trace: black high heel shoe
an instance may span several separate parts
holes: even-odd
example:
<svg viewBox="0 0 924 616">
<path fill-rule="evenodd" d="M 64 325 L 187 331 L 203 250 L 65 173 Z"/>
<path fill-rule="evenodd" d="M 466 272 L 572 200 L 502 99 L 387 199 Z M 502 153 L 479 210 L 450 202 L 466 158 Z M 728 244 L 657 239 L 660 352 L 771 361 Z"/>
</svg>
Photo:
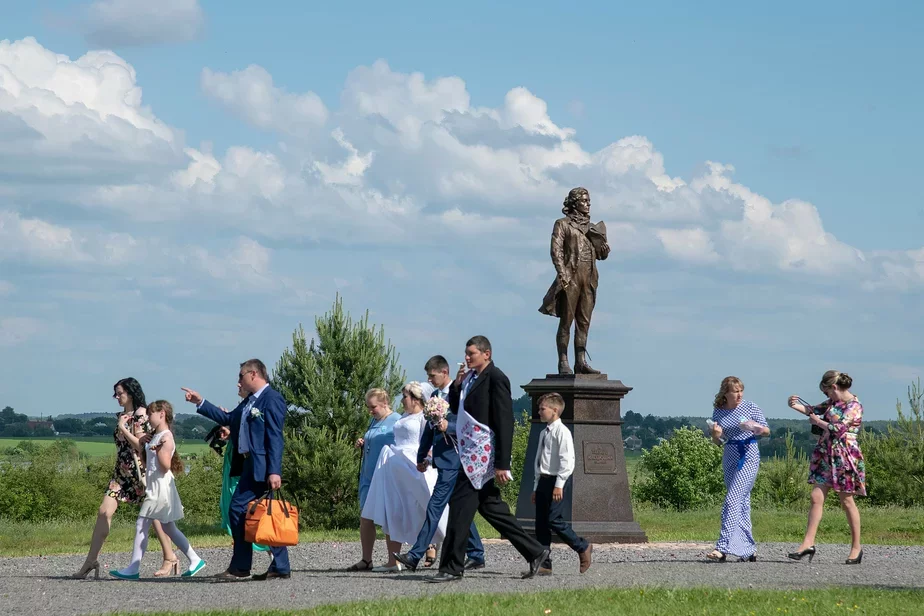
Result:
<svg viewBox="0 0 924 616">
<path fill-rule="evenodd" d="M 848 565 L 854 565 L 862 563 L 863 552 L 862 548 L 856 558 L 848 558 L 844 563 Z"/>
<path fill-rule="evenodd" d="M 800 561 L 803 557 L 808 556 L 808 561 L 810 564 L 812 560 L 817 551 L 815 545 L 799 552 L 789 553 L 788 556 L 789 559 Z"/>
<path fill-rule="evenodd" d="M 757 558 L 756 554 L 753 554 L 748 557 L 741 557 L 739 558 L 739 562 L 757 562 Z"/>
</svg>

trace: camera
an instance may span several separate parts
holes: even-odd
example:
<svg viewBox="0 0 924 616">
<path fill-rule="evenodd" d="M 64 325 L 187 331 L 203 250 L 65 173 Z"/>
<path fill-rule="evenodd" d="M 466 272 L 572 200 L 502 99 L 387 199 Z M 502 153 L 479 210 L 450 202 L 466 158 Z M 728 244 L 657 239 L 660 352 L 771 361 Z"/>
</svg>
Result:
<svg viewBox="0 0 924 616">
<path fill-rule="evenodd" d="M 811 433 L 814 435 L 821 435 L 825 432 L 822 428 L 813 424 L 811 427 Z M 813 409 L 812 412 L 815 416 L 823 417 L 825 413 L 825 409 Z"/>
<path fill-rule="evenodd" d="M 220 438 L 220 432 L 223 426 L 217 425 L 210 430 L 210 431 L 204 438 L 209 447 L 215 451 L 220 455 L 224 455 L 224 448 L 227 442 Z"/>
</svg>

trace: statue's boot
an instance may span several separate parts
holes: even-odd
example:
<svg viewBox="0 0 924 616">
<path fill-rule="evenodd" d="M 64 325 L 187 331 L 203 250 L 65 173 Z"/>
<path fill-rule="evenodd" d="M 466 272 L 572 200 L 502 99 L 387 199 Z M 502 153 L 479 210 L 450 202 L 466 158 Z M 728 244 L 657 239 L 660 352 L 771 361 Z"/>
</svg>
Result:
<svg viewBox="0 0 924 616">
<path fill-rule="evenodd" d="M 583 348 L 576 348 L 576 352 L 575 371 L 579 374 L 600 374 L 601 372 L 591 367 L 586 358 L 586 350 Z"/>
<path fill-rule="evenodd" d="M 568 358 L 567 349 L 567 345 L 564 352 L 559 351 L 559 355 L 558 370 L 559 375 L 570 375 L 575 373 L 570 366 Z"/>
</svg>

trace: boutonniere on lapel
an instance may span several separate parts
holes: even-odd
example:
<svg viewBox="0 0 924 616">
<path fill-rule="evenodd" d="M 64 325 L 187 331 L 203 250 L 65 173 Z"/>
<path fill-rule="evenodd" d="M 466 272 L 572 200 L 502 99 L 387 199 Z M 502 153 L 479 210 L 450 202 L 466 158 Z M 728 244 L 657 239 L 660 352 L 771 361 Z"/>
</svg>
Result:
<svg viewBox="0 0 924 616">
<path fill-rule="evenodd" d="M 251 420 L 258 419 L 262 421 L 263 419 L 263 414 L 260 410 L 256 408 L 252 408 L 250 411 Z"/>
</svg>

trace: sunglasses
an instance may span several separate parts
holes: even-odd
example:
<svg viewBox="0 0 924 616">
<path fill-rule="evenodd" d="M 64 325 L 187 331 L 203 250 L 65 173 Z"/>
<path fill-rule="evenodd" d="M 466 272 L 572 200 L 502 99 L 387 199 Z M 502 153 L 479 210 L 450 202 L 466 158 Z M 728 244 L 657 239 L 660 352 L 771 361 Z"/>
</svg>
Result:
<svg viewBox="0 0 924 616">
<path fill-rule="evenodd" d="M 145 421 L 147 419 L 145 416 L 141 415 L 134 415 L 133 418 L 133 422 L 137 423 L 141 423 Z"/>
</svg>

